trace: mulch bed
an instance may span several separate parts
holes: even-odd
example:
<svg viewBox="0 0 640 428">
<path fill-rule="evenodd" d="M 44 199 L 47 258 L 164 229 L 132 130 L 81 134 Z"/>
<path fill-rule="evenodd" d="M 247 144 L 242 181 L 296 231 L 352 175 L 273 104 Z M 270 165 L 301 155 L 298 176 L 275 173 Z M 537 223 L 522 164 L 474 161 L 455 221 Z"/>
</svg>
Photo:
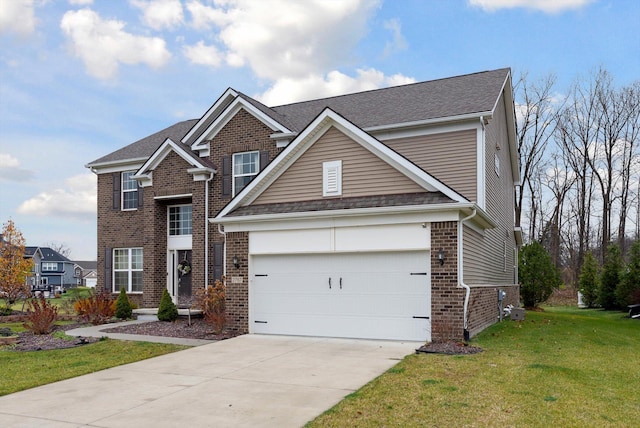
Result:
<svg viewBox="0 0 640 428">
<path fill-rule="evenodd" d="M 125 326 L 119 326 L 103 330 L 104 332 L 115 333 L 138 334 L 145 335 L 184 338 L 210 340 L 221 340 L 237 336 L 237 332 L 225 331 L 221 334 L 214 334 L 212 325 L 207 323 L 201 318 L 192 318 L 190 326 L 187 319 L 181 317 L 172 322 L 155 321 Z"/>
<path fill-rule="evenodd" d="M 32 351 L 62 349 L 71 348 L 99 341 L 101 338 L 83 337 L 75 337 L 65 336 L 61 334 L 54 334 L 57 332 L 61 332 L 87 325 L 85 324 L 71 324 L 62 326 L 55 326 L 50 334 L 37 335 L 28 331 L 22 332 L 17 334 L 18 338 L 15 344 L 2 347 L 0 350 L 15 351 Z"/>
<path fill-rule="evenodd" d="M 448 355 L 465 355 L 478 353 L 483 351 L 481 348 L 454 341 L 447 341 L 443 342 L 434 342 L 428 343 L 416 349 L 416 353 L 447 354 Z"/>
</svg>

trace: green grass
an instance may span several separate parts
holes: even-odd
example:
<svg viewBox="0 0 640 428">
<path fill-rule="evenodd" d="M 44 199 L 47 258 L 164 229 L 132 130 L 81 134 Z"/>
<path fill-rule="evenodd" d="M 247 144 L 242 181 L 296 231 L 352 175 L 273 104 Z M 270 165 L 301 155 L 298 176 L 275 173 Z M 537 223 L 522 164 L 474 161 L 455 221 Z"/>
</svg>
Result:
<svg viewBox="0 0 640 428">
<path fill-rule="evenodd" d="M 185 349 L 189 347 L 179 345 L 139 342 L 122 341 L 106 339 L 95 343 L 74 348 L 46 351 L 18 352 L 0 350 L 0 396 L 46 384 L 125 364 Z"/>
<path fill-rule="evenodd" d="M 71 305 L 72 301 L 78 298 L 85 298 L 89 296 L 91 289 L 87 287 L 79 287 L 68 289 L 66 293 L 61 294 L 59 298 L 52 298 L 47 300 L 59 308 L 59 314 L 69 314 L 74 315 L 74 312 L 66 309 L 71 309 Z M 26 310 L 27 306 L 24 304 L 24 300 L 20 300 L 11 306 L 11 309 L 18 311 Z M 0 308 L 5 308 L 6 306 L 4 299 L 0 299 Z"/>
<path fill-rule="evenodd" d="M 507 321 L 491 327 L 472 340 L 472 344 L 484 348 L 484 353 L 464 356 L 451 356 L 427 354 L 410 355 L 397 365 L 310 423 L 309 427 L 342 426 L 480 426 L 575 427 L 634 426 L 640 413 L 640 400 L 637 391 L 640 380 L 640 321 L 625 318 L 623 313 L 560 307 L 554 307 L 538 313 L 528 311 L 524 322 Z"/>
</svg>

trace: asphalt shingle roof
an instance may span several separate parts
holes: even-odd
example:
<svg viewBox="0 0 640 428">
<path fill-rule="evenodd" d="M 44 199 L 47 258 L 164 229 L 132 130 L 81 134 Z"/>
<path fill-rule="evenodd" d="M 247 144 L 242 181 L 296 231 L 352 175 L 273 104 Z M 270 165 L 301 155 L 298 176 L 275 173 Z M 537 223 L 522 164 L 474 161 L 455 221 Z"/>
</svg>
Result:
<svg viewBox="0 0 640 428">
<path fill-rule="evenodd" d="M 262 112 L 294 132 L 300 132 L 319 114 L 326 108 L 330 108 L 361 128 L 366 128 L 405 123 L 492 111 L 511 69 L 505 68 L 495 70 L 411 84 L 277 106 L 271 108 L 246 95 L 236 91 L 237 94 Z M 133 159 L 148 158 L 168 138 L 181 145 L 190 153 L 189 145 L 183 145 L 180 141 L 199 120 L 193 119 L 178 123 L 111 153 L 88 164 L 89 167 L 96 165 Z M 228 100 L 207 118 L 204 128 L 213 123 L 229 104 Z M 196 133 L 189 138 L 188 144 L 194 141 L 200 136 Z"/>
<path fill-rule="evenodd" d="M 236 217 L 253 215 L 274 214 L 297 212 L 313 212 L 331 210 L 342 210 L 379 207 L 420 205 L 447 203 L 456 202 L 439 192 L 426 192 L 424 193 L 414 193 L 370 196 L 343 198 L 336 198 L 295 202 L 252 205 L 240 207 L 225 216 L 228 217 Z"/>
</svg>

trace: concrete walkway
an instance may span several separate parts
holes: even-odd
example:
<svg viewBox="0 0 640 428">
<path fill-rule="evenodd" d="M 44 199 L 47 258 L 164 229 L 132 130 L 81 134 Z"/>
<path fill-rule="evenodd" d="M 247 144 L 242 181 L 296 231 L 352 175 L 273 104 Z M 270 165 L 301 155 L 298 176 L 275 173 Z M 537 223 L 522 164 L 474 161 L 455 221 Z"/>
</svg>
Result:
<svg viewBox="0 0 640 428">
<path fill-rule="evenodd" d="M 300 427 L 394 365 L 422 344 L 413 342 L 396 342 L 278 336 L 246 335 L 122 366 L 0 397 L 0 427 L 52 427 L 59 428 L 82 427 Z"/>
<path fill-rule="evenodd" d="M 208 340 L 181 338 L 157 336 L 151 336 L 135 334 L 116 333 L 106 332 L 105 330 L 120 326 L 150 322 L 149 320 L 136 320 L 110 324 L 106 324 L 79 328 L 66 331 L 66 335 L 80 337 L 108 337 L 113 339 L 135 341 L 139 341 L 174 344 L 192 346 L 199 346 L 213 343 L 214 341 Z"/>
</svg>

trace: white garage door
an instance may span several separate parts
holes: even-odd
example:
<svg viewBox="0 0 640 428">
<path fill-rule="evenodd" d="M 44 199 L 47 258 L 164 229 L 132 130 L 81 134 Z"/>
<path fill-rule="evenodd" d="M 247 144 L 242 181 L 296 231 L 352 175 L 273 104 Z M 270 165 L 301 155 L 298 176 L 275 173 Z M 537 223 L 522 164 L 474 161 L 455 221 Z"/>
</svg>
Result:
<svg viewBox="0 0 640 428">
<path fill-rule="evenodd" d="M 428 266 L 430 257 L 426 251 L 406 252 L 352 253 L 277 255 L 261 255 L 252 257 L 252 271 L 250 288 L 251 332 L 258 333 L 403 340 L 430 341 L 430 290 Z"/>
</svg>

